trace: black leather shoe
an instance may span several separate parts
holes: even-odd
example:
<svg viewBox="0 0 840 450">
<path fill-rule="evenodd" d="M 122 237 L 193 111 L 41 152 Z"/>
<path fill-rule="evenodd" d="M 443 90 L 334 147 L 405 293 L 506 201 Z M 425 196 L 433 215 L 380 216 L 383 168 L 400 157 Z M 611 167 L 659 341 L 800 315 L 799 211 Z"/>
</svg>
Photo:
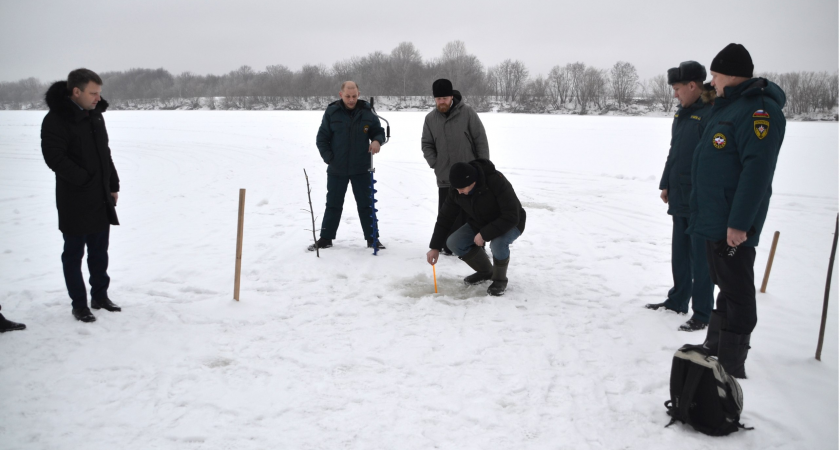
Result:
<svg viewBox="0 0 840 450">
<path fill-rule="evenodd" d="M 681 312 L 667 307 L 665 302 L 661 303 L 653 304 L 647 304 L 646 303 L 645 308 L 653 310 L 657 310 L 661 308 L 665 309 L 666 311 L 670 311 L 679 314 L 686 314 L 685 312 Z"/>
<path fill-rule="evenodd" d="M 316 249 L 316 244 L 318 249 L 330 248 L 333 246 L 332 241 L 331 239 L 319 238 L 316 242 L 316 243 L 309 245 L 307 249 L 309 251 L 315 251 Z"/>
<path fill-rule="evenodd" d="M 386 249 L 386 247 L 379 241 L 377 241 L 377 249 L 380 250 Z M 367 248 L 373 248 L 373 241 L 371 240 L 367 240 Z"/>
<path fill-rule="evenodd" d="M 708 325 L 692 318 L 690 319 L 679 327 L 679 331 L 688 331 L 688 332 L 704 330 Z"/>
<path fill-rule="evenodd" d="M 4 332 L 18 330 L 23 330 L 27 327 L 23 324 L 13 322 L 8 320 L 0 313 L 0 332 Z"/>
<path fill-rule="evenodd" d="M 120 307 L 112 302 L 107 297 L 102 299 L 91 299 L 91 308 L 96 310 L 100 309 L 104 309 L 111 312 L 117 312 L 122 311 Z"/>
<path fill-rule="evenodd" d="M 91 313 L 90 308 L 84 307 L 82 308 L 73 308 L 72 313 L 75 318 L 80 321 L 85 322 L 92 322 L 96 321 L 95 316 Z"/>
</svg>

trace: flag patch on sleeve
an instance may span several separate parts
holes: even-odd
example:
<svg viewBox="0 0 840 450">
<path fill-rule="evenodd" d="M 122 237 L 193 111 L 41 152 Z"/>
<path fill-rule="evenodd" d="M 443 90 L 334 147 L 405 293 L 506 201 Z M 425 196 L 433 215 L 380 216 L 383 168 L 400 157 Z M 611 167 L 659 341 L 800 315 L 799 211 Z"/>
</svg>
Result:
<svg viewBox="0 0 840 450">
<path fill-rule="evenodd" d="M 769 118 L 770 116 L 768 113 L 763 110 L 758 110 L 754 112 L 753 117 L 756 118 Z"/>
</svg>

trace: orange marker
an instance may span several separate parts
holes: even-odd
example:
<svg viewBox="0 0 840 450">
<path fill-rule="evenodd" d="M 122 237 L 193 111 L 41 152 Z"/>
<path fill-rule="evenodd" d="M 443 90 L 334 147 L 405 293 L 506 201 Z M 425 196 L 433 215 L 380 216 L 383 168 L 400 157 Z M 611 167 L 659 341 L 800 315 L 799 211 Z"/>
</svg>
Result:
<svg viewBox="0 0 840 450">
<path fill-rule="evenodd" d="M 435 289 L 435 293 L 438 293 L 437 285 L 436 280 L 436 274 L 435 267 L 433 264 L 433 276 Z"/>
</svg>

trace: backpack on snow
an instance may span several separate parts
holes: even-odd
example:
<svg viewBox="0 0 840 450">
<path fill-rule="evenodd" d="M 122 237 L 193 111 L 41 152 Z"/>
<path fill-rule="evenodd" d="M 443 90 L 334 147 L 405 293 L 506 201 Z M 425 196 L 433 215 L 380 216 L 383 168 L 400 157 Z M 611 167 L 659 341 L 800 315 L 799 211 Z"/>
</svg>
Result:
<svg viewBox="0 0 840 450">
<path fill-rule="evenodd" d="M 714 357 L 706 355 L 695 346 L 685 346 L 675 353 L 672 363 L 670 385 L 670 393 L 671 399 L 665 402 L 667 412 L 672 418 L 667 427 L 678 421 L 691 425 L 697 431 L 714 436 L 724 436 L 736 431 L 740 428 L 749 429 L 739 422 L 743 406 L 743 393 L 737 380 L 728 374 Z"/>
</svg>

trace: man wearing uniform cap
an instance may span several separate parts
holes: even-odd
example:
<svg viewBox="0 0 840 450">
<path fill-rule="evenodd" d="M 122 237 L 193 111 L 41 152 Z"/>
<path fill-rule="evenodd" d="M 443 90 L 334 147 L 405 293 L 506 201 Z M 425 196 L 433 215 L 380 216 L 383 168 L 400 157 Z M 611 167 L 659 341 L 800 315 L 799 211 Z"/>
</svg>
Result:
<svg viewBox="0 0 840 450">
<path fill-rule="evenodd" d="M 524 232 L 526 215 L 511 184 L 489 159 L 478 159 L 469 163 L 460 162 L 453 164 L 448 177 L 450 184 L 445 201 L 439 211 L 426 260 L 433 265 L 437 262 L 441 248 L 445 244 L 461 259 L 476 272 L 463 279 L 467 285 L 475 285 L 487 280 L 493 280 L 487 291 L 489 295 L 499 296 L 504 295 L 508 281 L 506 274 L 510 258 L 509 246 Z M 450 234 L 449 230 L 460 213 L 466 218 L 466 223 Z M 493 257 L 492 265 L 483 247 L 489 241 Z"/>
<path fill-rule="evenodd" d="M 711 279 L 721 289 L 703 346 L 709 354 L 715 355 L 728 373 L 736 378 L 746 378 L 744 365 L 750 345 L 750 338 L 757 321 L 754 275 L 755 252 L 768 211 L 775 168 L 785 132 L 786 121 L 782 111 L 787 98 L 779 86 L 763 78 L 754 78 L 752 57 L 742 44 L 730 44 L 715 57 L 711 64 L 712 84 L 716 91 L 717 98 L 710 114 L 703 118 L 704 129 L 694 155 L 692 167 L 691 215 L 688 233 L 704 238 Z"/>
<path fill-rule="evenodd" d="M 708 101 L 709 97 L 702 95 L 704 91 L 703 84 L 706 77 L 706 68 L 696 61 L 687 61 L 667 71 L 668 82 L 680 104 L 673 121 L 671 145 L 659 187 L 661 191 L 660 197 L 668 206 L 668 212 L 672 217 L 672 255 L 671 262 L 674 285 L 669 291 L 665 302 L 645 305 L 649 309 L 662 309 L 684 314 L 688 312 L 689 299 L 692 301 L 693 316 L 678 328 L 682 331 L 704 330 L 709 322 L 713 304 L 713 287 L 705 255 L 705 240 L 699 236 L 686 234 L 690 218 L 689 198 L 691 190 L 691 166 L 694 152 L 702 131 L 702 121 L 712 108 Z"/>
<path fill-rule="evenodd" d="M 435 172 L 438 189 L 439 211 L 443 204 L 449 188 L 449 172 L 454 163 L 469 162 L 479 158 L 489 159 L 489 144 L 484 127 L 478 115 L 464 100 L 460 92 L 454 89 L 449 79 L 438 79 L 433 84 L 432 88 L 436 106 L 425 118 L 421 142 L 423 154 L 428 164 Z M 465 223 L 462 216 L 455 220 L 451 233 Z M 451 254 L 448 248 L 443 248 L 445 254 Z"/>
</svg>

